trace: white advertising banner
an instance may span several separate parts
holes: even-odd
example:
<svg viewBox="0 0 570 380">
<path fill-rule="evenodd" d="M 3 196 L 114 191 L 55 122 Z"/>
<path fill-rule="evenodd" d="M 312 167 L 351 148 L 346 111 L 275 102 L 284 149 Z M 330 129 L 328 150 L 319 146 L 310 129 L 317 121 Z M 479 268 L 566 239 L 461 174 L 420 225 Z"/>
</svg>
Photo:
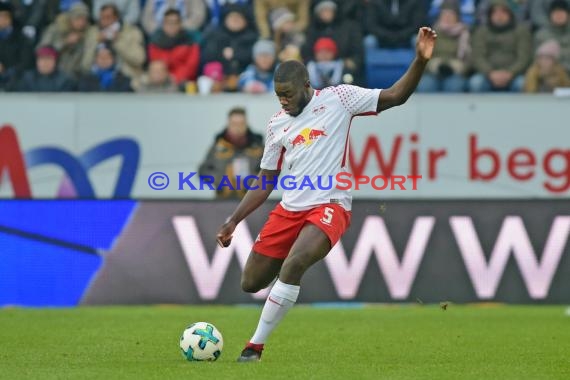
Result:
<svg viewBox="0 0 570 380">
<path fill-rule="evenodd" d="M 275 96 L 221 95 L 209 97 L 177 95 L 1 95 L 0 100 L 0 198 L 176 198 L 197 199 L 214 198 L 212 190 L 192 190 L 178 180 L 196 172 L 215 136 L 223 129 L 229 110 L 236 105 L 246 107 L 250 128 L 263 134 L 268 120 L 280 108 Z M 411 181 L 378 191 L 369 182 L 352 191 L 355 198 L 382 199 L 407 198 L 568 198 L 570 194 L 570 106 L 568 100 L 549 96 L 487 95 L 415 95 L 405 105 L 376 116 L 358 117 L 353 120 L 350 132 L 349 166 L 353 174 L 367 177 L 421 175 L 414 190 Z M 159 171 L 169 177 L 166 190 L 153 190 L 149 185 L 149 176 Z"/>
</svg>

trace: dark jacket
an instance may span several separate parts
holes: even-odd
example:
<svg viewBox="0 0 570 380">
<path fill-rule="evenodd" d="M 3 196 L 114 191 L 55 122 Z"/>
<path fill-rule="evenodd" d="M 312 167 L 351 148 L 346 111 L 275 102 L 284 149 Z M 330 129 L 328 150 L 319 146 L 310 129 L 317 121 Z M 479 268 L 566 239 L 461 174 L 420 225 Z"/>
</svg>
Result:
<svg viewBox="0 0 570 380">
<path fill-rule="evenodd" d="M 34 63 L 33 56 L 33 47 L 30 41 L 15 27 L 9 36 L 4 38 L 0 37 L 0 62 L 4 69 L 2 73 L 0 73 L 0 91 L 4 89 L 9 89 L 15 85 L 18 78 L 22 75 L 24 71 L 32 68 Z"/>
<path fill-rule="evenodd" d="M 377 37 L 380 48 L 407 48 L 411 47 L 411 38 L 418 33 L 418 29 L 425 21 L 426 17 L 425 2 L 421 0 L 370 0 L 367 5 L 365 17 L 365 22 L 367 33 Z"/>
<path fill-rule="evenodd" d="M 23 92 L 68 92 L 75 91 L 75 84 L 73 80 L 64 73 L 58 70 L 49 75 L 42 75 L 36 70 L 31 70 L 24 73 L 16 88 L 16 91 Z"/>
<path fill-rule="evenodd" d="M 242 31 L 235 33 L 228 30 L 223 23 L 205 33 L 203 41 L 203 62 L 209 62 L 217 61 L 223 64 L 225 74 L 233 74 L 238 75 L 243 71 L 252 60 L 252 48 L 257 39 L 257 34 L 253 28 L 246 11 L 242 6 L 234 5 L 230 5 L 225 8 L 225 16 L 231 11 L 241 12 L 248 21 L 248 26 Z M 231 60 L 224 59 L 223 50 L 227 47 L 233 48 L 234 54 Z"/>
<path fill-rule="evenodd" d="M 81 76 L 78 81 L 78 91 L 83 92 L 131 92 L 133 91 L 130 84 L 130 79 L 120 72 L 116 71 L 114 75 L 113 82 L 108 88 L 104 88 L 101 84 L 99 79 L 97 75 L 91 73 Z"/>
<path fill-rule="evenodd" d="M 235 177 L 238 173 L 234 173 L 233 164 L 235 159 L 240 158 L 247 160 L 249 167 L 249 174 L 254 175 L 258 173 L 260 164 L 264 149 L 263 138 L 260 134 L 254 133 L 249 128 L 246 137 L 246 143 L 241 147 L 237 147 L 230 142 L 226 137 L 226 129 L 216 136 L 214 143 L 211 147 L 204 162 L 200 165 L 199 172 L 199 176 L 212 176 L 216 179 L 213 185 L 217 189 L 224 175 L 228 176 L 232 181 L 234 189 L 236 188 Z M 229 198 L 240 199 L 245 195 L 246 191 L 241 185 L 241 190 L 232 191 L 228 186 L 222 186 L 217 192 L 217 198 Z M 243 175 L 240 183 L 243 185 Z"/>
</svg>

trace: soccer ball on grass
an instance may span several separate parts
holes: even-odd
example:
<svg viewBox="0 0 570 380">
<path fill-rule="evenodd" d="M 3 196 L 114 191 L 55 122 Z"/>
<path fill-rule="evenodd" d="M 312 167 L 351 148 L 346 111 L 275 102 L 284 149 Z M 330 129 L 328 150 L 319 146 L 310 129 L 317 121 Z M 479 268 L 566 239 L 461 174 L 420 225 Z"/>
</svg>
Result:
<svg viewBox="0 0 570 380">
<path fill-rule="evenodd" d="M 218 359 L 221 354 L 223 347 L 223 337 L 219 330 L 212 324 L 205 322 L 196 322 L 185 329 L 180 339 L 180 347 L 185 358 L 189 361 L 214 361 Z"/>
</svg>

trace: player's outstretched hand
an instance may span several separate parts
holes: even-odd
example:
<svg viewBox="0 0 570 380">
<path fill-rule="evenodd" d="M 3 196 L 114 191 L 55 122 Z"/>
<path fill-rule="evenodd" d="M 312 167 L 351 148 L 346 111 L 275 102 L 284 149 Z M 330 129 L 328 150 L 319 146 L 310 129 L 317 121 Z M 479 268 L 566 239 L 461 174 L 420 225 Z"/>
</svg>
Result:
<svg viewBox="0 0 570 380">
<path fill-rule="evenodd" d="M 437 37 L 436 32 L 432 29 L 428 27 L 421 27 L 419 30 L 416 45 L 416 52 L 418 57 L 426 61 L 431 59 L 435 45 Z"/>
<path fill-rule="evenodd" d="M 227 220 L 222 226 L 219 230 L 217 236 L 216 236 L 218 244 L 223 248 L 228 247 L 230 244 L 232 239 L 232 235 L 236 227 L 236 223 L 230 220 Z"/>
</svg>

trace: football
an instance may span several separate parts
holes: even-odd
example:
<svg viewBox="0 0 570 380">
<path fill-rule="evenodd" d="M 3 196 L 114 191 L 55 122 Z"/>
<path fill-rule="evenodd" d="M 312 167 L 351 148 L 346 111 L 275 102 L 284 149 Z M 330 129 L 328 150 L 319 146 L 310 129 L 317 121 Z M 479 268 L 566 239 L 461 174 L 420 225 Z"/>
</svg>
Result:
<svg viewBox="0 0 570 380">
<path fill-rule="evenodd" d="M 218 359 L 222 352 L 223 346 L 223 338 L 221 333 L 213 324 L 205 322 L 196 322 L 189 326 L 184 330 L 180 339 L 180 347 L 185 358 L 189 361 L 214 361 Z"/>
</svg>

